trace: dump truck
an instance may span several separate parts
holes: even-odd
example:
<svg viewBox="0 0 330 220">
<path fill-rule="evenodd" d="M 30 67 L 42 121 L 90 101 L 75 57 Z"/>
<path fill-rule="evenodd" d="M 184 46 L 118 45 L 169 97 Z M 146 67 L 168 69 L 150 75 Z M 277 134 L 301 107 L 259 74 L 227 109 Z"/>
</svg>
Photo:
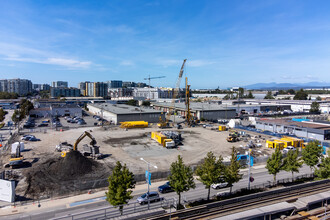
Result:
<svg viewBox="0 0 330 220">
<path fill-rule="evenodd" d="M 167 137 L 167 136 L 159 132 L 151 132 L 151 138 L 155 140 L 164 147 L 168 148 L 172 148 L 176 147 L 175 141 L 172 141 L 174 140 Z"/>
</svg>

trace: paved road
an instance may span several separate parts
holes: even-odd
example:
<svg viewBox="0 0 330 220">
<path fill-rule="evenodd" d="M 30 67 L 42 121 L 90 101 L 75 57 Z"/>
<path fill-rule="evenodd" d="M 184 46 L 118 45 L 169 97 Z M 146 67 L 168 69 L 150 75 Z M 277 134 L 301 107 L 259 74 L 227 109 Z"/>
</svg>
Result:
<svg viewBox="0 0 330 220">
<path fill-rule="evenodd" d="M 56 217 L 65 216 L 69 214 L 73 214 L 93 210 L 93 209 L 109 207 L 109 203 L 102 199 L 104 198 L 99 198 L 99 200 L 87 201 L 83 201 L 68 209 L 65 204 L 47 210 L 46 212 L 43 210 L 34 211 L 29 213 L 18 214 L 13 216 L 7 216 L 4 218 L 0 218 L 1 219 L 47 219 Z M 207 194 L 207 189 L 198 181 L 196 181 L 196 188 L 191 190 L 188 192 L 183 193 L 183 199 L 190 200 L 201 198 L 206 198 Z M 255 180 L 250 186 L 253 186 L 273 181 L 273 176 L 268 174 L 265 168 L 261 168 L 259 169 L 253 170 L 252 175 Z M 243 179 L 237 183 L 233 186 L 233 190 L 241 189 L 242 188 L 246 188 L 248 184 L 247 177 L 247 171 L 243 171 Z M 137 197 L 146 192 L 147 191 L 143 189 L 133 191 L 134 197 L 130 202 L 132 204 L 135 202 Z M 278 174 L 277 179 L 283 179 L 292 177 L 291 173 L 285 172 L 283 171 Z M 308 166 L 303 166 L 300 170 L 299 174 L 294 173 L 297 175 L 310 174 L 311 172 Z M 229 188 L 222 188 L 224 189 L 217 190 L 211 189 L 211 196 L 215 195 L 222 192 L 229 192 Z M 173 193 L 162 194 L 163 197 L 167 199 L 178 198 L 175 192 L 171 192 Z M 142 211 L 146 209 L 147 205 L 141 206 L 137 205 L 136 208 Z M 152 185 L 150 191 L 156 191 L 157 187 Z M 152 205 L 157 207 L 157 202 Z"/>
</svg>

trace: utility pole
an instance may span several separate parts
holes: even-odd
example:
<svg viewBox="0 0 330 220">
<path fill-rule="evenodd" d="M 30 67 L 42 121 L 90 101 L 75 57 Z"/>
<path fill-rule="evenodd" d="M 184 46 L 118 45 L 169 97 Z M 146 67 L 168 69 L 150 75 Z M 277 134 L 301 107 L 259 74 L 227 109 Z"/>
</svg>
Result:
<svg viewBox="0 0 330 220">
<path fill-rule="evenodd" d="M 148 186 L 147 188 L 148 192 L 147 190 L 148 207 L 148 211 L 150 208 L 150 201 L 149 197 L 150 185 L 149 187 L 150 183 L 151 176 L 150 171 L 150 162 L 147 161 L 142 158 L 139 159 L 143 161 L 146 163 L 147 163 L 147 170 L 146 174 L 147 173 L 146 177 L 147 185 Z M 155 164 L 153 167 L 157 169 L 158 168 Z"/>
</svg>

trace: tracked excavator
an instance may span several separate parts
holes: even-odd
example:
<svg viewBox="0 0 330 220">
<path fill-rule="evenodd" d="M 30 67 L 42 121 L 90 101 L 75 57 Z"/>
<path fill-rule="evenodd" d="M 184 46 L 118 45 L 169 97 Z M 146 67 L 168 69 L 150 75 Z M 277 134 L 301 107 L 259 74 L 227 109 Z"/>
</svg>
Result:
<svg viewBox="0 0 330 220">
<path fill-rule="evenodd" d="M 83 144 L 82 154 L 85 156 L 90 156 L 94 159 L 100 159 L 102 158 L 102 154 L 99 151 L 99 146 L 96 146 L 96 139 L 87 131 L 85 131 L 75 142 L 72 149 L 66 150 L 61 151 L 61 157 L 66 157 L 67 153 L 71 151 L 78 151 L 78 145 L 86 136 L 90 138 L 91 140 L 90 145 L 85 144 L 84 146 Z"/>
</svg>

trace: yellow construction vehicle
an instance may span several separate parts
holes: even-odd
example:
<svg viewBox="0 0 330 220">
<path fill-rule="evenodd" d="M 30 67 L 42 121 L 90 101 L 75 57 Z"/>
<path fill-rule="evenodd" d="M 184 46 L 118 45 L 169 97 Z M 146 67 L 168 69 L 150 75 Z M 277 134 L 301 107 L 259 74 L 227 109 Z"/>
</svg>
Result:
<svg viewBox="0 0 330 220">
<path fill-rule="evenodd" d="M 87 148 L 85 145 L 83 150 L 84 150 L 83 154 L 85 155 L 86 152 L 95 154 L 95 155 L 99 154 L 98 149 L 100 147 L 96 146 L 95 146 L 97 142 L 96 141 L 94 137 L 87 131 L 85 131 L 75 142 L 73 146 L 72 151 L 77 151 L 78 149 L 78 145 L 87 135 L 91 140 L 90 144 L 91 146 L 92 147 L 87 146 Z M 66 157 L 64 156 L 68 155 L 66 154 L 72 150 L 65 150 L 61 152 L 61 157 Z M 93 150 L 92 150 L 89 148 L 93 148 Z M 87 149 L 88 147 L 89 149 Z"/>
<path fill-rule="evenodd" d="M 159 123 L 157 123 L 158 128 L 168 128 L 169 127 L 169 123 L 168 120 L 166 120 L 164 121 L 160 115 L 159 119 Z"/>
</svg>

